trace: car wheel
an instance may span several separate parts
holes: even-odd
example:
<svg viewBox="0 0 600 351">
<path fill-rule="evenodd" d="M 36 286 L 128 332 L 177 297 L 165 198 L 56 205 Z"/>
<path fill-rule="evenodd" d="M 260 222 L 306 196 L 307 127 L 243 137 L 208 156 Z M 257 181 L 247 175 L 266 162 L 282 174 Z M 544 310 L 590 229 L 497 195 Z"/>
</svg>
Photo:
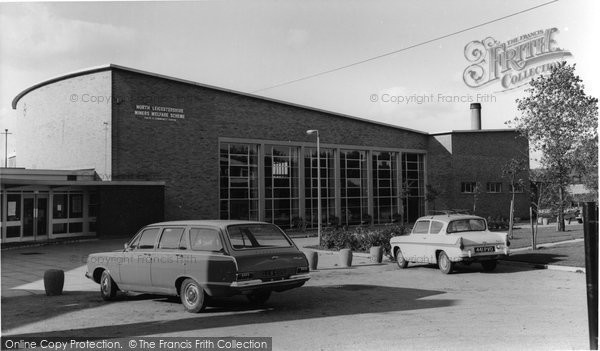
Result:
<svg viewBox="0 0 600 351">
<path fill-rule="evenodd" d="M 115 283 L 107 270 L 103 270 L 100 281 L 100 291 L 102 299 L 107 301 L 112 299 L 116 296 L 117 288 Z"/>
<path fill-rule="evenodd" d="M 489 272 L 493 271 L 496 267 L 497 265 L 497 261 L 495 260 L 491 260 L 489 261 L 482 261 L 481 264 L 483 268 L 484 271 Z"/>
<path fill-rule="evenodd" d="M 448 257 L 446 253 L 443 251 L 439 253 L 438 258 L 438 266 L 441 272 L 445 274 L 449 274 L 452 272 L 454 264 Z"/>
<path fill-rule="evenodd" d="M 246 295 L 247 299 L 252 303 L 257 305 L 261 305 L 265 303 L 269 299 L 271 295 L 271 291 L 258 291 L 260 292 L 256 292 Z"/>
<path fill-rule="evenodd" d="M 403 256 L 401 251 L 400 248 L 396 248 L 395 252 L 395 256 L 396 262 L 399 268 L 402 269 L 407 268 L 408 264 L 408 263 Z"/>
<path fill-rule="evenodd" d="M 206 306 L 207 297 L 205 292 L 201 286 L 197 282 L 192 279 L 186 279 L 182 284 L 180 294 L 181 301 L 187 311 L 193 313 L 197 313 L 203 310 Z"/>
</svg>

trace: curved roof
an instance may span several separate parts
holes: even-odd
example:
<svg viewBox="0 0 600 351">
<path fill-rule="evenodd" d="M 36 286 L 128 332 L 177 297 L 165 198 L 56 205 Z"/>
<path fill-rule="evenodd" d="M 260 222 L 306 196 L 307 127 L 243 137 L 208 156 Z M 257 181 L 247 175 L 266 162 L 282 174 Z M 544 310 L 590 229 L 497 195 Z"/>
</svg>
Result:
<svg viewBox="0 0 600 351">
<path fill-rule="evenodd" d="M 183 83 L 187 84 L 235 94 L 262 100 L 286 105 L 346 118 L 368 123 L 406 131 L 425 135 L 429 135 L 429 133 L 399 126 L 371 120 L 307 106 L 296 104 L 290 102 L 269 98 L 262 96 L 204 84 L 196 82 L 145 71 L 108 63 L 107 65 L 89 68 L 73 72 L 67 74 L 52 78 L 34 85 L 20 92 L 12 101 L 12 108 L 16 110 L 19 100 L 30 92 L 42 87 L 48 85 L 64 80 L 76 77 L 109 70 L 121 70 Z"/>
</svg>

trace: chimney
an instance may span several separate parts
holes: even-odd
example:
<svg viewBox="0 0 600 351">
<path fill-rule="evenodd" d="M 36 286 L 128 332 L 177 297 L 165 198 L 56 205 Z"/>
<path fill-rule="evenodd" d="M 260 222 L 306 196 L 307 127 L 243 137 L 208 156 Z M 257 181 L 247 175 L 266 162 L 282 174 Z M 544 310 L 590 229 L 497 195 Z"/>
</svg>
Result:
<svg viewBox="0 0 600 351">
<path fill-rule="evenodd" d="M 471 116 L 471 130 L 481 130 L 481 104 L 479 103 L 472 103 L 470 104 Z"/>
</svg>

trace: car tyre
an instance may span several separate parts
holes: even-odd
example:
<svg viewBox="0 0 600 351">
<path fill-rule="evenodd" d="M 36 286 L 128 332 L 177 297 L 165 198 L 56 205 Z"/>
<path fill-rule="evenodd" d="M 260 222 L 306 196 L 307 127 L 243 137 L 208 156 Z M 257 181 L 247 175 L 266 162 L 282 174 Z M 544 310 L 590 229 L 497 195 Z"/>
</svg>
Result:
<svg viewBox="0 0 600 351">
<path fill-rule="evenodd" d="M 263 305 L 269 299 L 271 295 L 271 291 L 267 290 L 268 291 L 262 291 L 254 292 L 250 294 L 246 295 L 247 299 L 253 304 L 258 305 Z"/>
<path fill-rule="evenodd" d="M 194 280 L 189 278 L 183 281 L 180 292 L 181 301 L 187 311 L 191 313 L 197 313 L 205 309 L 207 300 L 207 295 L 203 288 Z"/>
<path fill-rule="evenodd" d="M 102 299 L 106 301 L 113 300 L 116 295 L 117 290 L 117 286 L 107 270 L 103 270 L 100 280 L 100 291 Z"/>
<path fill-rule="evenodd" d="M 454 263 L 452 262 L 444 251 L 443 251 L 439 253 L 438 258 L 438 266 L 441 272 L 445 274 L 449 274 L 453 271 L 454 265 Z"/>
<path fill-rule="evenodd" d="M 495 260 L 491 260 L 489 261 L 482 261 L 481 264 L 485 272 L 489 272 L 494 271 L 497 265 L 497 261 Z"/>
<path fill-rule="evenodd" d="M 408 261 L 406 261 L 399 247 L 395 251 L 395 256 L 396 262 L 397 264 L 400 269 L 404 269 L 407 268 L 408 265 Z"/>
</svg>

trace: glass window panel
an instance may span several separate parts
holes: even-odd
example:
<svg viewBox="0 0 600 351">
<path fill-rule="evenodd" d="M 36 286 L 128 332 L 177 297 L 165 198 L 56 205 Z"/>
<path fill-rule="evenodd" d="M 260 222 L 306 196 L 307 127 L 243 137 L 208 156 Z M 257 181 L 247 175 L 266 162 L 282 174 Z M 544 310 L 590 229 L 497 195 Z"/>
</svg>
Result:
<svg viewBox="0 0 600 351">
<path fill-rule="evenodd" d="M 67 194 L 54 194 L 53 201 L 53 218 L 58 219 L 64 218 L 68 218 L 68 205 L 67 198 L 68 200 Z"/>
<path fill-rule="evenodd" d="M 140 249 L 150 249 L 154 248 L 155 242 L 159 232 L 159 228 L 151 228 L 143 231 L 141 235 L 139 240 L 138 247 Z"/>
<path fill-rule="evenodd" d="M 426 220 L 427 221 L 420 221 L 416 222 L 414 227 L 412 231 L 412 233 L 417 234 L 427 234 L 429 229 L 430 221 Z"/>
<path fill-rule="evenodd" d="M 72 218 L 82 218 L 83 216 L 83 195 L 81 194 L 70 194 L 69 197 L 69 217 Z"/>
<path fill-rule="evenodd" d="M 53 233 L 56 234 L 64 234 L 68 232 L 67 229 L 67 223 L 54 223 L 53 226 Z"/>
<path fill-rule="evenodd" d="M 429 233 L 432 234 L 439 234 L 444 224 L 441 222 L 435 221 L 431 221 L 431 225 Z"/>
<path fill-rule="evenodd" d="M 7 226 L 6 229 L 6 236 L 7 238 L 11 238 L 20 237 L 21 228 L 20 224 L 19 226 Z"/>
<path fill-rule="evenodd" d="M 7 194 L 7 221 L 21 221 L 21 194 Z"/>
<path fill-rule="evenodd" d="M 88 213 L 89 217 L 95 217 L 97 216 L 98 198 L 98 193 L 96 192 L 91 192 L 90 191 L 89 196 Z"/>
<path fill-rule="evenodd" d="M 165 228 L 161 236 L 158 247 L 160 249 L 178 249 L 180 241 L 184 231 L 184 228 Z"/>
<path fill-rule="evenodd" d="M 69 233 L 79 233 L 83 232 L 83 223 L 81 222 L 75 222 L 73 223 L 69 223 L 68 225 L 69 229 Z"/>
<path fill-rule="evenodd" d="M 190 228 L 190 237 L 191 249 L 195 251 L 205 251 L 218 252 L 224 249 L 223 248 L 219 232 L 213 229 L 205 228 Z"/>
</svg>

